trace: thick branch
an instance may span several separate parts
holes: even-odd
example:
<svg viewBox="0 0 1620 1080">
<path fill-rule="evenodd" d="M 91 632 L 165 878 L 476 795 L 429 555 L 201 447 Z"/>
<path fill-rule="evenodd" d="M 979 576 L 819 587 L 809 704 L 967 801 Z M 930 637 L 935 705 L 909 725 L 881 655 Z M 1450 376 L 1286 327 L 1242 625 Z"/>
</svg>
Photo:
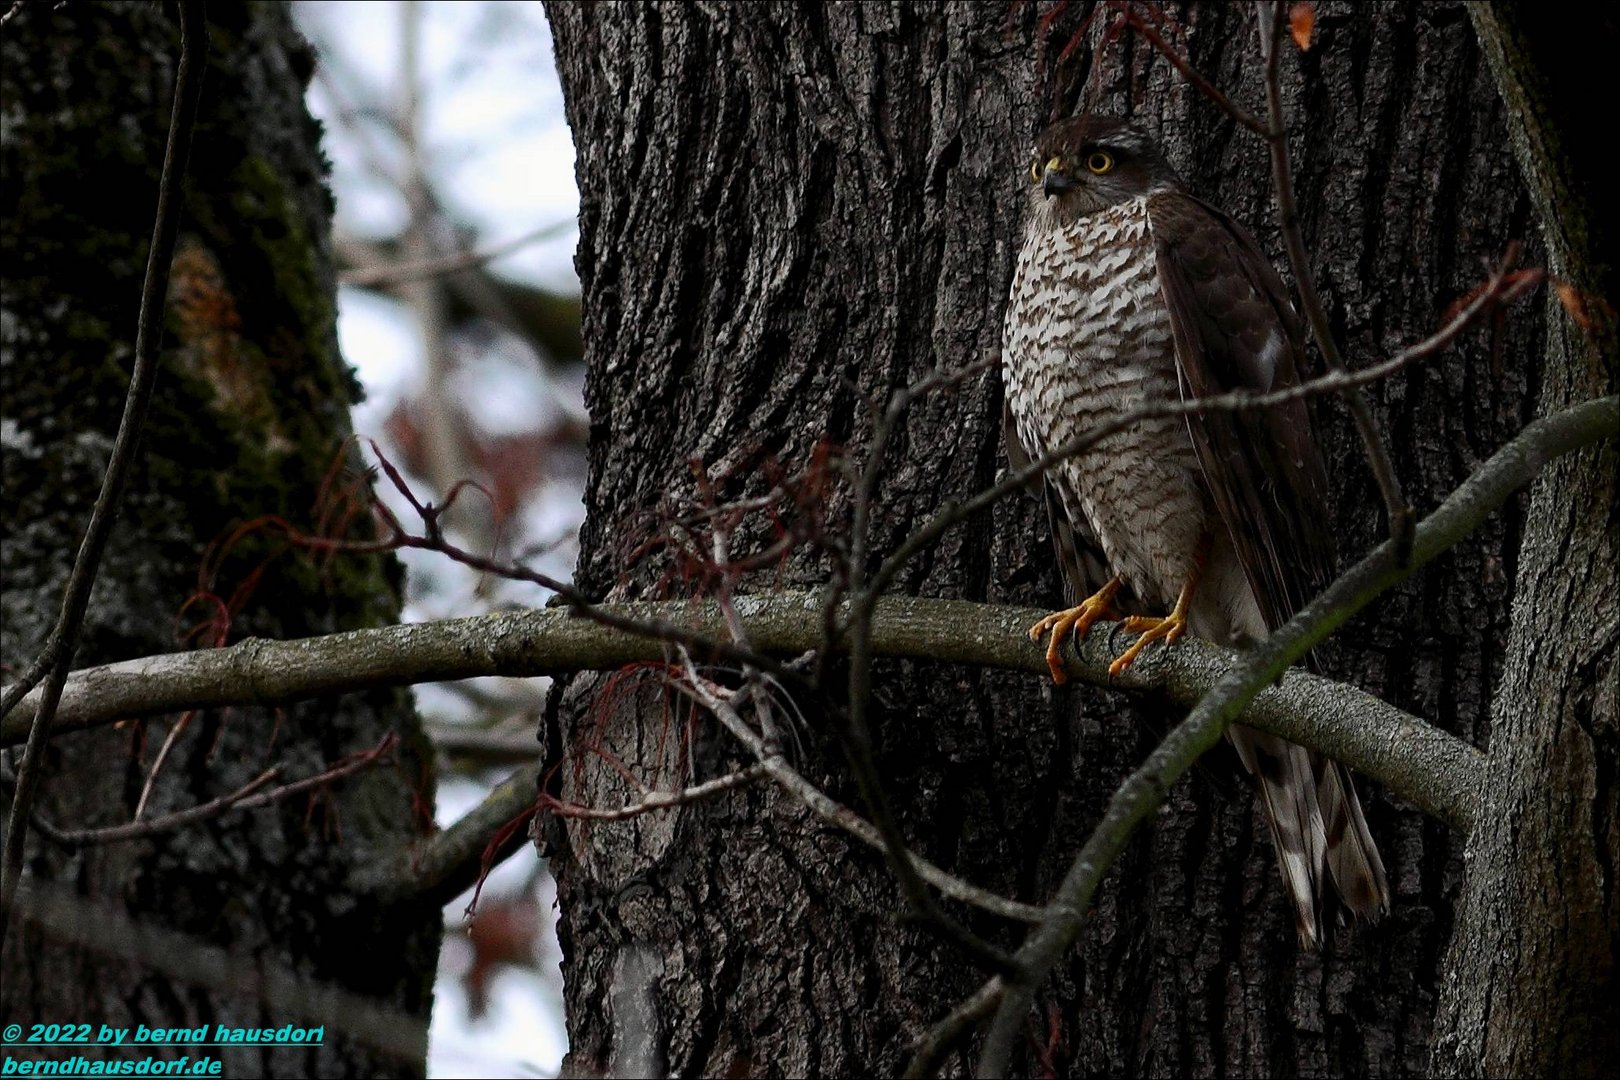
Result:
<svg viewBox="0 0 1620 1080">
<path fill-rule="evenodd" d="M 501 828 L 534 811 L 541 767 L 534 763 L 514 771 L 473 810 L 449 828 L 427 839 L 422 844 L 390 861 L 358 868 L 350 879 L 350 888 L 357 894 L 374 893 L 386 901 L 413 895 L 428 902 L 445 903 L 478 881 L 482 862 L 499 862 L 526 839 L 521 830 L 514 830 L 496 852 L 487 852 L 488 845 Z"/>
<path fill-rule="evenodd" d="M 86 669 L 69 678 L 53 727 L 57 732 L 101 725 L 123 718 L 233 705 L 272 705 L 372 687 L 500 675 L 520 677 L 598 670 L 665 659 L 665 645 L 555 608 L 367 630 L 282 642 L 251 638 L 229 648 L 170 654 Z M 1279 684 L 1262 692 L 1245 712 L 1245 722 L 1333 755 L 1454 827 L 1465 828 L 1482 756 L 1469 745 L 1365 692 L 1299 671 L 1290 671 Z M 879 601 L 873 613 L 872 648 L 876 656 L 934 660 L 1045 673 L 1044 650 L 1028 640 L 1026 629 L 1043 612 L 950 600 L 891 597 Z M 1189 706 L 1199 700 L 1236 661 L 1237 653 L 1189 639 L 1169 650 L 1152 650 L 1117 680 L 1107 678 L 1109 625 L 1101 624 L 1065 666 L 1072 679 L 1126 689 L 1158 689 Z M 734 603 L 756 649 L 795 656 L 822 644 L 820 597 L 812 592 L 739 596 Z M 721 639 L 727 633 L 719 605 L 705 601 L 610 605 L 623 618 L 670 621 L 694 633 Z M 38 694 L 27 697 L 0 725 L 0 745 L 13 745 L 26 734 Z"/>
</svg>

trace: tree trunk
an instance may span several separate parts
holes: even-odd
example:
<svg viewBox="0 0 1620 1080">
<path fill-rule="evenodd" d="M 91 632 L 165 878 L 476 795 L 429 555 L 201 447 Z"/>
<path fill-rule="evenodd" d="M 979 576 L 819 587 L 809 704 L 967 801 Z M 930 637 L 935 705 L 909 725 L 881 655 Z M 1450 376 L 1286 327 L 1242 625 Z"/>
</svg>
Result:
<svg viewBox="0 0 1620 1080">
<path fill-rule="evenodd" d="M 578 159 L 591 462 L 579 581 L 593 597 L 645 596 L 700 587 L 657 540 L 698 498 L 690 461 L 703 461 L 725 499 L 756 493 L 810 466 L 824 439 L 863 462 L 874 426 L 866 404 L 928 374 L 998 357 L 1004 302 L 1019 242 L 1028 147 L 1042 123 L 1077 106 L 1130 113 L 1156 131 L 1191 188 L 1249 224 L 1282 266 L 1265 150 L 1129 33 L 1091 62 L 1096 29 L 1062 66 L 1056 62 L 1089 7 L 1070 4 L 1038 44 L 1043 4 L 883 5 L 552 5 L 550 12 Z M 771 790 L 753 789 L 660 818 L 546 833 L 560 887 L 571 1073 L 835 1075 L 896 1072 L 915 1038 L 983 980 L 970 961 L 900 915 L 900 895 L 881 859 Z M 1439 965 L 1462 875 L 1461 838 L 1374 790 L 1363 796 L 1389 871 L 1395 909 L 1380 925 L 1339 932 L 1319 956 L 1299 953 L 1271 849 L 1244 793 L 1220 793 L 1197 777 L 1181 784 L 1110 877 L 1078 948 L 1041 993 L 1020 1070 L 1083 1074 L 1417 1074 L 1426 1071 Z M 1302 221 L 1319 287 L 1350 362 L 1364 365 L 1428 334 L 1511 240 L 1535 240 L 1531 204 L 1507 157 L 1503 111 L 1461 4 L 1357 7 L 1319 3 L 1314 46 L 1284 59 Z M 1117 784 L 1152 742 L 1141 721 L 1164 708 L 1087 686 L 1055 691 L 1025 676 L 893 662 L 876 668 L 872 719 L 882 777 L 913 848 L 972 881 L 1036 903 L 1047 897 Z M 1522 506 L 1517 505 L 1342 631 L 1325 656 L 1331 673 L 1479 742 L 1506 651 Z M 1532 415 L 1539 378 L 1543 317 L 1535 306 L 1369 392 L 1410 500 L 1424 513 Z M 949 499 L 987 487 L 1002 467 L 1000 373 L 993 367 L 915 405 L 897 425 L 875 502 L 871 556 L 881 558 Z M 548 729 L 555 786 L 573 799 L 611 801 L 619 783 L 592 747 L 605 746 L 642 773 L 704 777 L 737 757 L 705 728 L 681 758 L 659 691 L 582 678 L 561 695 Z M 1043 605 L 1061 599 L 1040 506 L 1021 496 L 954 530 L 916 561 L 896 586 L 910 593 Z M 1254 113 L 1265 111 L 1255 30 L 1248 6 L 1169 6 L 1197 67 Z M 1318 409 L 1346 560 L 1382 537 L 1381 503 L 1345 410 L 1333 402 Z M 840 755 L 811 717 L 799 765 L 837 798 L 857 801 Z M 829 561 L 803 550 L 746 586 L 823 584 Z M 770 522 L 752 521 L 733 538 L 734 558 L 775 540 Z M 1022 931 L 963 910 L 970 925 L 1011 947 Z M 848 492 L 835 483 L 822 510 L 834 531 L 849 518 Z"/>
<path fill-rule="evenodd" d="M 1620 1050 L 1617 972 L 1620 960 L 1620 901 L 1613 870 L 1620 862 L 1620 631 L 1616 602 L 1620 572 L 1619 459 L 1612 443 L 1555 463 L 1533 489 L 1521 552 L 1506 661 L 1492 710 L 1490 779 L 1468 850 L 1469 872 L 1448 957 L 1437 1026 L 1436 1069 L 1450 1075 L 1594 1077 L 1611 1073 Z M 1591 21 L 1578 36 L 1559 32 L 1537 13 L 1515 3 L 1495 3 L 1470 11 L 1511 115 L 1512 146 L 1536 201 L 1553 271 L 1578 291 L 1573 306 L 1588 323 L 1583 328 L 1552 298 L 1541 408 L 1546 411 L 1617 391 L 1615 313 L 1583 298 L 1614 298 L 1620 279 L 1620 216 L 1603 184 L 1605 140 L 1583 117 L 1583 108 L 1609 85 L 1604 72 L 1620 44 L 1620 22 L 1611 13 Z"/>
<path fill-rule="evenodd" d="M 193 716 L 154 788 L 148 818 L 221 797 L 275 764 L 285 782 L 309 776 L 397 731 L 406 740 L 399 768 L 383 767 L 298 798 L 143 840 L 67 851 L 32 837 L 22 890 L 33 897 L 8 932 L 1 974 L 5 1021 L 155 1027 L 327 1025 L 324 1047 L 177 1048 L 164 1056 L 220 1056 L 226 1075 L 421 1075 L 441 916 L 432 903 L 382 910 L 344 884 L 352 864 L 396 852 L 425 829 L 432 783 L 407 695 L 385 690 L 281 709 L 235 709 Z M 210 548 L 237 524 L 269 514 L 309 527 L 324 477 L 340 456 L 357 387 L 337 351 L 327 172 L 301 95 L 315 59 L 278 5 L 213 5 L 212 44 L 167 315 L 167 343 L 141 448 L 100 573 L 75 662 L 76 667 L 174 650 L 182 633 L 221 614 L 203 590 L 241 602 L 228 636 L 299 636 L 396 620 L 398 571 L 387 559 L 316 560 L 261 532 L 227 548 Z M 160 4 L 27 5 L 9 14 L 1 39 L 5 109 L 3 383 L 4 535 L 0 651 L 15 670 L 26 666 L 46 638 L 103 473 L 124 400 L 178 54 L 178 25 Z M 36 810 L 62 828 L 129 822 L 157 750 L 176 718 L 53 739 Z M 405 1038 L 386 1051 L 356 1040 L 310 991 L 296 1010 L 268 1004 L 252 987 L 274 985 L 276 972 L 346 991 L 399 1018 Z M 167 931 L 163 951 L 130 958 L 127 933 L 84 920 L 108 908 L 138 928 Z M 224 950 L 232 992 L 188 978 Z"/>
</svg>

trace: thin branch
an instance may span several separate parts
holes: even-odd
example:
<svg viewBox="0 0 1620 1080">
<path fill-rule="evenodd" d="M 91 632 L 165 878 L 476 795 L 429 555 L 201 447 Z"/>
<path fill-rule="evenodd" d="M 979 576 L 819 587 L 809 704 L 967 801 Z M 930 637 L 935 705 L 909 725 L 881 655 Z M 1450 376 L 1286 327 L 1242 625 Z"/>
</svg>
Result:
<svg viewBox="0 0 1620 1080">
<path fill-rule="evenodd" d="M 768 768 L 761 763 L 674 791 L 650 791 L 636 802 L 617 807 L 597 808 L 551 800 L 544 801 L 543 809 L 554 816 L 594 821 L 618 821 L 627 820 L 653 812 L 671 810 L 714 797 L 720 794 L 753 784 L 768 776 Z"/>
<path fill-rule="evenodd" d="M 961 373 L 935 371 L 915 385 L 896 392 L 874 426 L 871 447 L 856 484 L 844 585 L 852 599 L 841 629 L 849 651 L 847 705 L 838 734 L 890 866 L 908 900 L 913 915 L 991 969 L 1012 975 L 1009 956 L 950 916 L 935 903 L 913 861 L 888 801 L 874 757 L 866 712 L 870 699 L 872 651 L 872 612 L 883 584 L 877 580 L 868 585 L 865 566 L 870 537 L 870 512 L 889 443 L 903 415 L 914 401 L 936 388 L 952 384 L 986 365 L 973 365 Z"/>
<path fill-rule="evenodd" d="M 515 238 L 479 249 L 413 261 L 379 264 L 343 271 L 338 278 L 339 284 L 365 288 L 381 288 L 421 279 L 446 275 L 477 267 L 504 257 L 531 245 L 562 235 L 577 226 L 577 219 L 569 218 L 537 228 Z"/>
<path fill-rule="evenodd" d="M 236 791 L 203 804 L 149 820 L 137 819 L 122 825 L 74 830 L 59 828 L 34 815 L 31 821 L 52 842 L 71 847 L 90 846 L 145 838 L 176 830 L 202 821 L 225 816 L 228 812 L 268 806 L 372 767 L 385 757 L 399 741 L 391 732 L 375 747 L 352 755 L 318 773 L 300 780 L 261 791 L 279 776 L 280 767 L 270 768 Z"/>
<path fill-rule="evenodd" d="M 1206 97 L 1242 126 L 1263 137 L 1269 137 L 1269 130 L 1265 123 L 1239 106 L 1200 73 L 1174 49 L 1137 13 L 1131 7 L 1129 0 L 1114 0 L 1114 6 L 1121 11 L 1121 17 L 1157 51 L 1169 61 L 1175 69 Z"/>
<path fill-rule="evenodd" d="M 742 666 L 753 666 L 787 683 L 800 684 L 803 678 L 771 657 L 718 637 L 705 639 L 675 625 L 657 620 L 641 621 L 617 615 L 614 605 L 595 604 L 574 585 L 520 564 L 505 563 L 469 552 L 446 539 L 439 520 L 468 484 L 456 484 L 441 507 L 420 503 L 396 468 L 370 443 L 384 475 L 420 516 L 425 532 L 420 537 L 407 532 L 386 505 L 374 498 L 373 504 L 391 534 L 380 541 L 356 542 L 303 535 L 287 529 L 298 544 L 316 550 L 354 554 L 366 554 L 410 548 L 438 553 L 475 570 L 535 585 L 554 593 L 574 614 L 607 627 L 661 639 L 667 643 L 705 651 L 713 659 Z"/>
<path fill-rule="evenodd" d="M 1071 864 L 1051 907 L 1053 915 L 1031 935 L 1017 955 L 1029 976 L 1007 985 L 979 1063 L 978 1076 L 1005 1076 L 1016 1039 L 1037 989 L 1077 937 L 1097 888 L 1124 848 L 1133 829 L 1159 807 L 1173 782 L 1215 743 L 1263 688 L 1377 596 L 1453 546 L 1557 456 L 1620 433 L 1620 395 L 1584 403 L 1535 422 L 1494 455 L 1415 530 L 1410 559 L 1403 559 L 1394 540 L 1384 542 L 1240 660 L 1116 792 L 1102 819 Z"/>
<path fill-rule="evenodd" d="M 90 596 L 130 467 L 136 455 L 155 379 L 164 322 L 164 308 L 182 206 L 184 177 L 207 61 L 208 37 L 203 0 L 183 0 L 180 6 L 181 40 L 173 103 L 159 185 L 156 210 L 139 310 L 131 380 L 106 473 L 64 593 L 60 615 L 41 655 L 22 678 L 0 694 L 0 717 L 5 717 L 42 676 L 46 680 L 18 773 L 0 870 L 0 943 L 3 939 L 20 876 L 28 823 L 53 717 L 72 662 Z"/>
<path fill-rule="evenodd" d="M 1344 372 L 1345 364 L 1317 292 L 1302 236 L 1292 174 L 1280 81 L 1280 43 L 1285 21 L 1285 7 L 1275 0 L 1257 0 L 1256 11 L 1265 75 L 1269 130 L 1265 133 L 1271 159 L 1274 189 L 1277 197 L 1280 226 L 1302 308 L 1330 373 Z M 1385 441 L 1364 395 L 1356 388 L 1341 392 L 1352 415 L 1385 506 L 1397 553 L 1403 558 L 1410 554 L 1414 513 L 1405 498 Z"/>
<path fill-rule="evenodd" d="M 32 819 L 34 826 L 51 841 L 69 847 L 88 846 L 150 837 L 220 816 L 277 778 L 279 770 L 272 767 L 233 792 L 203 804 L 154 819 L 133 821 L 122 825 L 83 829 L 62 829 L 46 822 L 36 815 Z"/>
<path fill-rule="evenodd" d="M 146 807 L 156 787 L 157 781 L 174 747 L 183 733 L 188 729 L 196 712 L 187 711 L 172 725 L 161 744 L 157 755 L 145 778 L 133 815 L 134 821 L 139 821 L 144 815 Z"/>
<path fill-rule="evenodd" d="M 775 782 L 825 822 L 842 829 L 874 849 L 888 853 L 888 848 L 877 827 L 826 795 L 786 763 L 785 759 L 746 724 L 726 696 L 729 692 L 713 685 L 697 674 L 686 657 L 687 679 L 672 684 L 711 712 L 755 757 Z M 970 884 L 929 862 L 902 845 L 900 851 L 918 877 L 953 899 L 1015 921 L 1038 922 L 1047 917 L 1045 909 L 1011 900 Z"/>
<path fill-rule="evenodd" d="M 539 764 L 515 772 L 476 808 L 451 827 L 429 839 L 410 852 L 358 870 L 349 883 L 352 889 L 393 901 L 418 895 L 444 902 L 472 884 L 487 853 L 490 838 L 524 816 L 556 807 L 536 798 Z M 722 792 L 754 779 L 755 769 L 769 776 L 819 818 L 882 851 L 882 841 L 873 825 L 826 795 L 788 765 L 777 750 L 770 747 L 742 721 L 731 703 L 720 698 L 724 692 L 694 675 L 695 685 L 684 679 L 672 685 L 706 707 L 757 757 L 757 766 L 675 793 L 655 793 L 627 810 L 672 809 L 674 795 L 683 796 L 682 802 Z M 921 876 L 947 896 L 1013 920 L 1032 923 L 1045 917 L 1045 909 L 1013 901 L 976 887 L 908 852 Z M 612 810 L 577 813 L 562 811 L 562 815 L 612 820 L 636 814 Z M 502 858 L 518 845 L 514 839 L 488 862 Z"/>
</svg>

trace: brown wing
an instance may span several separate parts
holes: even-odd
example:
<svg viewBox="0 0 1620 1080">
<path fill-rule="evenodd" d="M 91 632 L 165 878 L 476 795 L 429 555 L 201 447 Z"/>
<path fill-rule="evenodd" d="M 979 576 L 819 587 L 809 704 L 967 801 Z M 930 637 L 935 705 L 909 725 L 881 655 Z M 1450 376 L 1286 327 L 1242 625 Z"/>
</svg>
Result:
<svg viewBox="0 0 1620 1080">
<path fill-rule="evenodd" d="M 1300 327 L 1279 277 L 1245 228 L 1221 212 L 1183 193 L 1151 196 L 1148 206 L 1156 248 L 1158 275 L 1171 318 L 1183 398 L 1194 399 L 1237 390 L 1269 391 L 1299 384 L 1303 348 Z M 1190 415 L 1188 426 L 1214 507 L 1226 525 L 1267 624 L 1275 630 L 1327 583 L 1332 573 L 1332 540 L 1327 513 L 1325 473 L 1303 399 L 1268 409 Z"/>
<path fill-rule="evenodd" d="M 1194 399 L 1235 390 L 1269 391 L 1299 385 L 1303 335 L 1281 280 L 1246 229 L 1227 215 L 1187 195 L 1164 194 L 1149 199 L 1159 281 L 1170 313 L 1183 398 Z M 1333 567 L 1323 464 L 1311 430 L 1307 406 L 1302 399 L 1269 409 L 1191 415 L 1187 423 L 1213 504 L 1225 524 L 1267 625 L 1275 630 L 1328 583 Z M 1301 940 L 1312 945 L 1318 938 L 1317 902 L 1324 869 L 1350 914 L 1374 919 L 1389 906 L 1387 878 L 1345 767 L 1269 735 L 1236 725 L 1228 733 L 1259 783 L 1284 875 L 1296 902 Z"/>
</svg>

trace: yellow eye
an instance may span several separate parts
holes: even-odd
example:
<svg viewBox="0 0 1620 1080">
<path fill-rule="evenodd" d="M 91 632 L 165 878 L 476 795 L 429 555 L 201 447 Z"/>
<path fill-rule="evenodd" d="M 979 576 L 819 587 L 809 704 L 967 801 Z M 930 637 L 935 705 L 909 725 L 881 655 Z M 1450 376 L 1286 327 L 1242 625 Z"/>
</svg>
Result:
<svg viewBox="0 0 1620 1080">
<path fill-rule="evenodd" d="M 1085 160 L 1085 166 L 1092 174 L 1101 175 L 1113 170 L 1115 163 L 1113 156 L 1106 152 L 1098 150 L 1091 153 Z"/>
<path fill-rule="evenodd" d="M 1033 158 L 1029 171 L 1029 174 L 1033 182 L 1038 183 L 1041 181 L 1041 159 L 1037 156 Z"/>
</svg>

